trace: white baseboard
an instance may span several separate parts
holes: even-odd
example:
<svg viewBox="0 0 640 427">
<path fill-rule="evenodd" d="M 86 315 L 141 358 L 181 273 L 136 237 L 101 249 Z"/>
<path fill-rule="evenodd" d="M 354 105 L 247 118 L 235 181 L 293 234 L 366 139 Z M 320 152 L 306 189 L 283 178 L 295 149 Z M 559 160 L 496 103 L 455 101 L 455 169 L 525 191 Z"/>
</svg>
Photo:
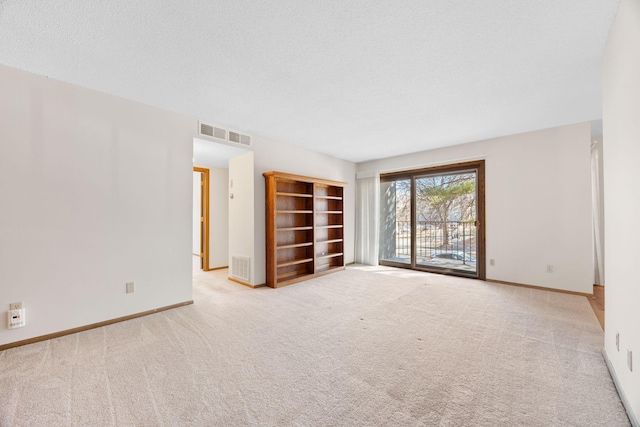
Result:
<svg viewBox="0 0 640 427">
<path fill-rule="evenodd" d="M 605 361 L 618 393 L 621 400 L 626 411 L 628 417 L 633 427 L 640 427 L 638 420 L 633 412 L 632 408 L 628 401 L 624 392 L 619 383 L 615 370 L 608 357 L 605 349 L 603 347 L 602 351 L 602 355 Z"/>
</svg>

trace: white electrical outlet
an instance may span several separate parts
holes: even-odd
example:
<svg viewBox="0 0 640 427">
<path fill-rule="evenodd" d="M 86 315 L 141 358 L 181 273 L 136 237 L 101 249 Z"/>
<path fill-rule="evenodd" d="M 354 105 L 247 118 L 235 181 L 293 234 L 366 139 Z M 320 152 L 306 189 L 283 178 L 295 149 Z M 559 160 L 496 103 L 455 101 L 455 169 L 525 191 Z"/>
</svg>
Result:
<svg viewBox="0 0 640 427">
<path fill-rule="evenodd" d="M 618 352 L 620 351 L 619 338 L 620 338 L 619 333 L 620 332 L 616 332 L 615 340 L 616 348 Z"/>
<path fill-rule="evenodd" d="M 628 367 L 631 372 L 633 371 L 632 352 L 628 347 L 627 350 L 627 363 Z"/>
<path fill-rule="evenodd" d="M 549 273 L 553 273 L 553 265 L 547 265 L 546 268 L 546 272 Z"/>
<path fill-rule="evenodd" d="M 24 307 L 19 309 L 9 310 L 8 313 L 8 325 L 9 329 L 13 329 L 23 327 L 26 325 L 25 311 Z"/>
<path fill-rule="evenodd" d="M 489 260 L 490 266 L 495 266 L 495 259 L 491 259 Z"/>
<path fill-rule="evenodd" d="M 135 289 L 134 284 L 134 282 L 127 282 L 126 285 L 126 293 L 134 293 Z"/>
</svg>

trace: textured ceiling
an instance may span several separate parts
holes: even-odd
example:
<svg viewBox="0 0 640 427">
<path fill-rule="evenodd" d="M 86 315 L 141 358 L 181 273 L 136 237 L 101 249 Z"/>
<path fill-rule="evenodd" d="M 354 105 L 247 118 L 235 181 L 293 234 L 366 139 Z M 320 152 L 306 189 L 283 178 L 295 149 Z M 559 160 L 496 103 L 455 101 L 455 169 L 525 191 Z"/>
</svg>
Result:
<svg viewBox="0 0 640 427">
<path fill-rule="evenodd" d="M 232 0 L 141 0 L 88 1 L 84 0 L 0 0 L 0 63 L 174 111 L 226 127 L 304 147 L 356 162 L 601 118 L 600 59 L 619 0 L 408 0 L 404 1 Z"/>
</svg>

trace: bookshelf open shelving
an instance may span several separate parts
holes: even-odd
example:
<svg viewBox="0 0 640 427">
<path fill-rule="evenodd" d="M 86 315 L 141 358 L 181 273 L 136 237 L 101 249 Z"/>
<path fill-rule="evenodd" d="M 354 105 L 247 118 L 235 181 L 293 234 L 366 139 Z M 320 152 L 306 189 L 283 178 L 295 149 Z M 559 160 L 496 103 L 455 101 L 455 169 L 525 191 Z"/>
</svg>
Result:
<svg viewBox="0 0 640 427">
<path fill-rule="evenodd" d="M 266 183 L 266 216 L 267 246 L 266 250 L 267 272 L 267 285 L 275 288 L 295 283 L 323 274 L 344 269 L 344 187 L 347 183 L 276 172 L 264 172 Z"/>
</svg>

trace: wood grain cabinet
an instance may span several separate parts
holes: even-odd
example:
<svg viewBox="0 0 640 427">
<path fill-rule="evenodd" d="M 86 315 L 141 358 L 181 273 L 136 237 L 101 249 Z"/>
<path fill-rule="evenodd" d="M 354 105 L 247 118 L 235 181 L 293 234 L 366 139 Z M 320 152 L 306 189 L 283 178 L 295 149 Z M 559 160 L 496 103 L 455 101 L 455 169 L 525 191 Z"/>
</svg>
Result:
<svg viewBox="0 0 640 427">
<path fill-rule="evenodd" d="M 291 284 L 323 274 L 344 269 L 344 187 L 347 183 L 276 172 L 265 172 L 266 188 L 266 239 L 267 285 L 274 288 Z"/>
</svg>

